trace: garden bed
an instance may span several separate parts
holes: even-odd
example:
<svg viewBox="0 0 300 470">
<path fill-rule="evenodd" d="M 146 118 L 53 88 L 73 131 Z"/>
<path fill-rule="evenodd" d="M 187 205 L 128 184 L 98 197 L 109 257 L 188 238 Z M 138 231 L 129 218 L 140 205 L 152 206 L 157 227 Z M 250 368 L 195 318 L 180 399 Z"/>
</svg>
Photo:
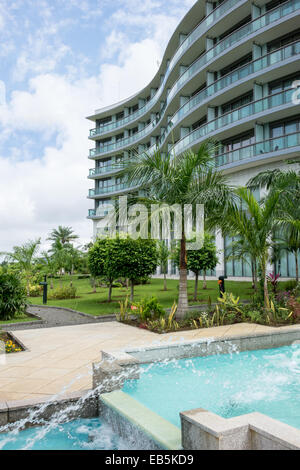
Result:
<svg viewBox="0 0 300 470">
<path fill-rule="evenodd" d="M 7 332 L 1 331 L 0 334 L 0 341 L 4 342 L 5 344 L 5 350 L 6 354 L 15 353 L 21 352 L 25 350 L 25 348 L 12 334 Z"/>
</svg>

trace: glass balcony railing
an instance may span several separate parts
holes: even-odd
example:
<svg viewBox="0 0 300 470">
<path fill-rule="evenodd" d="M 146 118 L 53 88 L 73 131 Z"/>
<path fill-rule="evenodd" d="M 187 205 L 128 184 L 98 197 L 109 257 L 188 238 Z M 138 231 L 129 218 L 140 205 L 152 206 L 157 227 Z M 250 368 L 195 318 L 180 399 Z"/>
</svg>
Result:
<svg viewBox="0 0 300 470">
<path fill-rule="evenodd" d="M 122 183 L 114 185 L 113 185 L 101 188 L 91 189 L 89 191 L 89 197 L 92 197 L 104 194 L 113 193 L 125 190 L 129 190 L 133 188 L 133 186 L 127 183 Z"/>
<path fill-rule="evenodd" d="M 290 0 L 285 3 L 277 7 L 243 26 L 222 40 L 198 58 L 179 78 L 174 84 L 170 90 L 164 106 L 160 113 L 159 121 L 165 109 L 176 94 L 191 78 L 194 75 L 210 61 L 221 53 L 241 40 L 274 22 L 295 11 L 300 8 L 300 0 Z M 99 129 L 99 134 L 95 128 L 91 132 L 94 136 L 125 125 L 130 122 L 136 119 L 141 115 L 146 113 L 158 100 L 162 93 L 167 75 L 167 73 L 156 95 L 148 103 L 133 114 L 123 119 L 110 125 L 116 126 L 110 129 L 105 126 Z M 224 2 L 220 6 L 226 6 L 228 2 Z M 168 71 L 173 67 L 169 66 Z M 197 39 L 194 38 L 192 42 Z"/>
<path fill-rule="evenodd" d="M 101 167 L 97 168 L 93 168 L 89 170 L 89 175 L 90 177 L 94 177 L 98 175 L 107 174 L 115 171 L 119 171 L 121 167 L 117 164 L 112 164 L 110 165 L 105 165 Z"/>
<path fill-rule="evenodd" d="M 300 132 L 297 132 L 283 136 L 252 144 L 233 151 L 228 152 L 215 157 L 215 165 L 218 167 L 248 159 L 257 156 L 269 153 L 290 149 L 294 147 L 300 147 Z"/>
<path fill-rule="evenodd" d="M 96 216 L 96 210 L 94 209 L 90 209 L 88 212 L 88 217 L 91 218 Z"/>
<path fill-rule="evenodd" d="M 241 107 L 231 112 L 225 114 L 209 122 L 198 128 L 179 141 L 173 146 L 172 150 L 176 155 L 181 153 L 200 139 L 207 136 L 212 132 L 232 124 L 236 123 L 241 120 L 248 117 L 252 117 L 256 114 L 267 111 L 274 108 L 291 102 L 293 93 L 296 91 L 292 88 L 267 97 L 266 97 Z"/>
<path fill-rule="evenodd" d="M 253 61 L 239 68 L 219 79 L 211 85 L 201 91 L 193 97 L 173 115 L 159 141 L 160 146 L 163 143 L 170 132 L 178 123 L 181 120 L 194 109 L 200 105 L 205 100 L 211 96 L 242 79 L 252 74 L 269 67 L 289 58 L 300 54 L 300 41 L 297 41 Z"/>
<path fill-rule="evenodd" d="M 200 22 L 192 32 L 187 37 L 178 48 L 170 62 L 167 68 L 162 82 L 154 97 L 142 107 L 130 115 L 123 118 L 123 119 L 103 125 L 90 131 L 90 137 L 94 137 L 121 127 L 135 120 L 149 111 L 158 100 L 161 95 L 168 77 L 181 56 L 190 48 L 193 43 L 203 35 L 205 31 L 213 25 L 217 21 L 224 16 L 225 13 L 242 1 L 240 0 L 226 0 L 221 4 Z"/>
</svg>

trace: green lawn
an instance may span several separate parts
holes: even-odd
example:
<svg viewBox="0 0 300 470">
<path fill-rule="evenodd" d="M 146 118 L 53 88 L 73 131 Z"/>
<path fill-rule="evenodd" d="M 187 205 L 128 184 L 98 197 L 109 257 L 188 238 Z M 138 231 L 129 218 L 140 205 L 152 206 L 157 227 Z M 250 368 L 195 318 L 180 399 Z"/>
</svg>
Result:
<svg viewBox="0 0 300 470">
<path fill-rule="evenodd" d="M 37 319 L 33 317 L 28 316 L 24 314 L 19 314 L 21 315 L 18 315 L 14 318 L 10 320 L 2 321 L 0 321 L 0 325 L 4 325 L 14 323 L 19 323 L 36 321 Z"/>
<path fill-rule="evenodd" d="M 111 303 L 107 303 L 108 289 L 104 288 L 97 288 L 97 294 L 93 293 L 89 280 L 83 280 L 74 280 L 73 284 L 77 289 L 77 298 L 68 300 L 49 300 L 47 305 L 52 306 L 66 307 L 96 316 L 115 313 L 119 311 L 119 306 L 118 302 L 130 295 L 130 291 L 125 288 L 113 288 L 113 299 Z M 170 308 L 175 300 L 177 302 L 178 292 L 178 280 L 167 280 L 168 291 L 163 291 L 163 280 L 159 279 L 152 279 L 150 284 L 138 286 L 135 287 L 135 302 L 142 298 L 154 296 L 158 298 L 159 302 L 166 308 Z M 188 288 L 190 301 L 190 305 L 196 304 L 207 303 L 209 295 L 213 303 L 217 299 L 219 292 L 217 281 L 208 281 L 208 290 L 202 290 L 202 282 L 199 282 L 198 298 L 197 302 L 192 302 L 194 286 L 194 281 L 188 281 Z M 239 296 L 243 300 L 250 300 L 252 293 L 251 282 L 226 281 L 226 288 L 227 291 Z M 42 297 L 30 298 L 31 304 L 42 304 Z M 59 286 L 59 281 L 54 279 L 54 287 Z M 62 281 L 69 284 L 70 278 L 66 278 Z M 50 287 L 48 292 L 51 293 Z"/>
</svg>

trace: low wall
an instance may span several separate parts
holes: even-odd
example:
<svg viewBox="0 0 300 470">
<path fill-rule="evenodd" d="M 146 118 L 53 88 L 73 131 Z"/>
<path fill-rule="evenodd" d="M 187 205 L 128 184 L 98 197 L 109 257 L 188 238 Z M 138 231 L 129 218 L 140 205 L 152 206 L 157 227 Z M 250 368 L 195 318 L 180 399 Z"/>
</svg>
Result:
<svg viewBox="0 0 300 470">
<path fill-rule="evenodd" d="M 109 416 L 109 407 L 113 417 L 110 422 L 117 426 L 119 416 L 123 429 L 126 424 L 135 425 L 147 435 L 147 423 L 140 419 L 137 423 L 134 418 L 136 409 L 140 404 L 134 400 L 136 404 L 124 412 L 128 398 L 133 399 L 120 391 L 125 381 L 132 378 L 138 378 L 138 364 L 148 363 L 170 359 L 175 359 L 231 353 L 237 351 L 246 351 L 275 348 L 292 344 L 300 340 L 300 326 L 280 327 L 277 331 L 272 330 L 271 334 L 263 333 L 240 336 L 227 337 L 223 339 L 206 338 L 199 341 L 180 342 L 149 348 L 140 348 L 127 351 L 102 351 L 102 362 L 94 365 L 94 387 L 101 387 L 108 392 L 114 391 L 105 395 L 104 416 Z M 180 413 L 181 419 L 181 433 L 182 447 L 186 450 L 289 450 L 300 449 L 300 431 L 292 427 L 259 413 L 253 413 L 229 419 L 225 419 L 200 408 Z M 114 394 L 118 394 L 118 407 L 114 406 L 110 399 Z M 104 400 L 100 394 L 100 402 Z"/>
</svg>

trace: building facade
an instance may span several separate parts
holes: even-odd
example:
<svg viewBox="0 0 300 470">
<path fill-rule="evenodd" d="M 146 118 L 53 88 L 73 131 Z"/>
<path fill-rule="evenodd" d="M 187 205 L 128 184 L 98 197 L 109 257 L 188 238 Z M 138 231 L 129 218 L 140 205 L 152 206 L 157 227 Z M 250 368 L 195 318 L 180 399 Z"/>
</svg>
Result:
<svg viewBox="0 0 300 470">
<path fill-rule="evenodd" d="M 196 150 L 200 143 L 209 137 L 221 142 L 221 148 L 215 156 L 216 166 L 227 174 L 234 185 L 245 185 L 250 178 L 266 168 L 285 167 L 288 159 L 300 157 L 300 103 L 295 98 L 295 82 L 300 79 L 300 0 L 254 0 L 223 0 L 212 2 L 201 0 L 196 2 L 178 26 L 167 46 L 160 68 L 150 84 L 131 98 L 106 108 L 98 110 L 88 118 L 95 123 L 89 137 L 94 142 L 89 157 L 95 164 L 88 177 L 95 183 L 88 196 L 95 204 L 87 216 L 93 221 L 95 237 L 98 222 L 106 213 L 112 197 L 139 189 L 129 187 L 117 175 L 116 163 L 129 155 L 132 149 L 150 152 L 158 147 L 164 152 L 180 153 L 188 149 Z M 217 233 L 216 241 L 220 254 L 220 261 L 215 274 L 225 274 L 229 277 L 249 277 L 251 273 L 250 265 L 241 261 L 225 260 L 225 255 L 231 242 Z M 293 277 L 295 272 L 295 263 L 292 255 L 284 254 L 276 267 L 283 277 Z M 174 267 L 169 265 L 169 274 L 175 274 Z"/>
</svg>

